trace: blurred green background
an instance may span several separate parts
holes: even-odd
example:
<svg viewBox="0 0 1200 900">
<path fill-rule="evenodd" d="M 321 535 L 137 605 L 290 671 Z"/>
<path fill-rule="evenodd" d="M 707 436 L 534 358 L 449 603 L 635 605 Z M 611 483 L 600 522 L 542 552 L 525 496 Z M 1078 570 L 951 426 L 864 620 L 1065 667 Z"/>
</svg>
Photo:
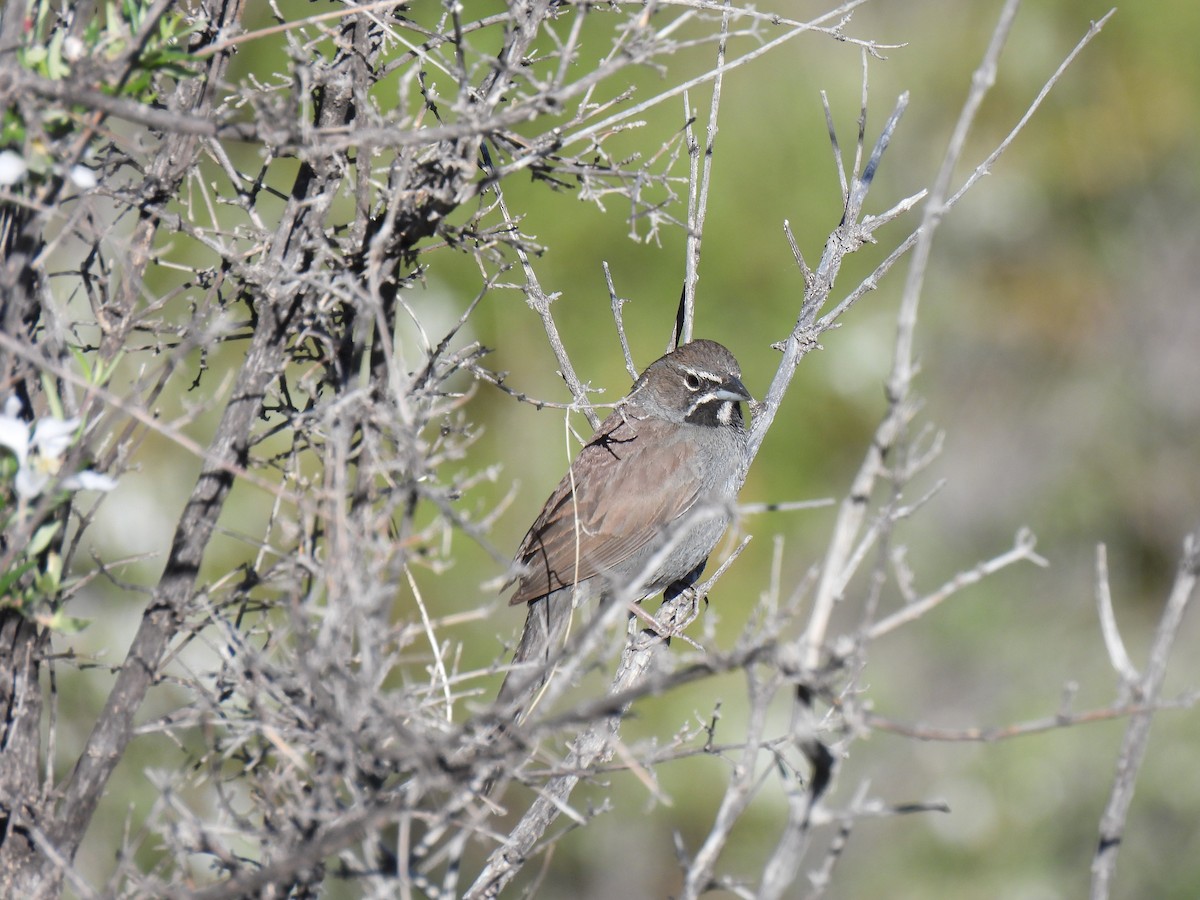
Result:
<svg viewBox="0 0 1200 900">
<path fill-rule="evenodd" d="M 915 487 L 913 497 L 943 478 L 946 486 L 899 534 L 922 592 L 1008 547 L 1017 528 L 1029 525 L 1051 567 L 1007 570 L 874 646 L 862 680 L 877 713 L 945 728 L 1001 724 L 1053 714 L 1071 683 L 1077 710 L 1109 703 L 1116 685 L 1096 624 L 1092 572 L 1096 542 L 1107 543 L 1117 615 L 1136 665 L 1141 665 L 1186 531 L 1200 523 L 1200 321 L 1197 210 L 1200 3 L 1166 0 L 1121 7 L 987 178 L 950 214 L 940 231 L 924 293 L 918 341 L 923 422 L 946 431 L 945 451 Z M 827 897 L 1061 899 L 1082 896 L 1125 722 L 1109 722 L 989 745 L 922 743 L 881 733 L 854 744 L 829 803 L 845 806 L 863 777 L 886 802 L 946 800 L 952 812 L 863 821 L 856 826 Z M 781 229 L 786 218 L 811 264 L 841 212 L 819 93 L 827 90 L 844 149 L 851 149 L 861 86 L 859 49 L 812 33 L 730 73 L 725 81 L 698 295 L 697 335 L 719 339 L 738 354 L 749 389 L 761 397 L 777 362 L 769 345 L 788 334 L 804 288 Z M 639 369 L 666 348 L 683 274 L 683 231 L 665 228 L 654 242 L 631 241 L 627 207 L 610 198 L 606 210 L 516 178 L 506 197 L 547 251 L 533 262 L 544 290 L 562 293 L 553 311 L 579 375 L 614 401 L 628 388 L 601 265 L 609 262 Z M 842 496 L 882 412 L 903 264 L 806 358 L 741 497 L 748 503 Z M 846 33 L 902 46 L 870 62 L 870 137 L 903 90 L 912 97 L 873 190 L 869 210 L 877 213 L 929 183 L 999 12 L 1000 3 L 879 0 L 855 11 Z M 539 897 L 667 897 L 676 886 L 672 828 L 693 851 L 710 825 L 729 767 L 712 757 L 671 764 L 658 773 L 674 807 L 657 806 L 634 777 L 616 776 L 612 811 L 561 841 Z M 1200 891 L 1200 782 L 1193 776 L 1200 732 L 1192 710 L 1159 715 L 1122 848 L 1115 897 L 1195 898 Z M 463 502 L 481 510 L 519 484 L 493 538 L 504 554 L 512 551 L 573 453 L 560 411 L 540 411 L 481 385 L 469 409 L 481 428 L 468 470 L 501 460 L 500 478 Z M 1089 0 L 1027 0 L 964 158 L 960 179 L 1003 138 L 1068 51 L 1109 5 Z M 796 583 L 822 557 L 833 510 L 757 516 L 743 525 L 755 539 L 713 595 L 704 619 L 716 646 L 730 647 L 768 583 L 773 547 L 782 540 L 784 584 Z M 520 391 L 567 401 L 540 324 L 517 290 L 492 293 L 463 334 L 496 349 L 487 362 Z M 141 470 L 122 485 L 141 512 L 114 502 L 102 507 L 122 553 L 158 548 L 194 474 L 197 463 L 151 440 Z M 468 663 L 486 666 L 516 634 L 524 617 L 483 586 L 502 571 L 484 552 L 462 540 L 452 572 L 421 580 L 426 602 L 446 613 L 491 603 L 490 617 L 465 636 Z M 718 740 L 737 740 L 746 696 L 743 681 L 731 677 L 643 706 L 627 735 L 667 737 L 723 700 Z M 432 335 L 454 320 L 478 289 L 478 270 L 444 250 L 425 255 L 426 284 L 408 297 Z M 773 846 L 786 809 L 771 780 L 718 867 L 725 875 L 755 877 Z M 918 222 L 915 215 L 889 226 L 844 268 L 834 296 L 849 292 Z M 1170 697 L 1200 681 L 1195 616 L 1186 621 L 1166 687 Z M 682 126 L 683 104 L 677 99 L 646 113 L 646 129 L 625 139 L 647 154 Z M 712 65 L 710 49 L 677 54 L 668 73 L 641 72 L 638 99 Z M 238 491 L 225 519 L 251 536 L 267 510 L 261 493 Z M 113 787 L 114 809 L 145 802 L 132 790 L 148 752 L 130 759 Z M 777 2 L 763 7 L 802 20 L 825 10 L 819 3 Z M 265 41 L 238 59 L 241 74 L 274 60 Z M 98 839 L 83 861 L 103 871 L 108 848 Z M 709 94 L 697 89 L 690 97 L 706 122 Z M 231 538 L 225 567 L 246 549 Z M 178 484 L 177 498 L 144 487 Z M 60 728 L 74 728 L 68 697 Z M 840 625 L 854 622 L 854 596 Z M 125 627 L 112 612 L 110 635 Z M 297 18 L 319 5 L 296 4 Z"/>
</svg>

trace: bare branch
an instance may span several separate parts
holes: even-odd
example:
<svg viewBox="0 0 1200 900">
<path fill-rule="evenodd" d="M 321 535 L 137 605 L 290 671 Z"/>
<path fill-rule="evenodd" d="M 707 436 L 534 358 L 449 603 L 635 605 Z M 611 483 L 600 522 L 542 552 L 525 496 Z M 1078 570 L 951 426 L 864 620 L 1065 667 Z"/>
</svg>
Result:
<svg viewBox="0 0 1200 900">
<path fill-rule="evenodd" d="M 1141 683 L 1142 677 L 1133 665 L 1127 653 L 1117 625 L 1112 605 L 1112 600 L 1108 574 L 1106 548 L 1104 544 L 1098 544 L 1096 554 L 1096 583 L 1095 590 L 1100 626 L 1111 664 L 1120 677 L 1124 688 L 1131 690 Z"/>
<path fill-rule="evenodd" d="M 866 640 L 874 640 L 921 617 L 950 597 L 990 575 L 1017 562 L 1027 561 L 1043 567 L 1049 564 L 1034 552 L 1036 540 L 1031 532 L 1023 528 L 1016 536 L 1013 548 L 1006 552 L 979 564 L 970 570 L 960 573 L 926 596 L 910 603 L 900 610 L 870 626 L 866 634 Z"/>
<path fill-rule="evenodd" d="M 1136 686 L 1139 697 L 1150 708 L 1132 715 L 1128 724 L 1117 760 L 1116 773 L 1108 804 L 1101 819 L 1099 841 L 1092 863 L 1092 879 L 1090 895 L 1094 900 L 1103 900 L 1109 896 L 1118 853 L 1124 836 L 1127 816 L 1132 802 L 1136 780 L 1145 757 L 1154 711 L 1161 690 L 1172 648 L 1187 608 L 1195 593 L 1200 574 L 1200 532 L 1195 532 L 1185 539 L 1173 586 L 1167 600 L 1154 637 L 1144 675 Z"/>
</svg>

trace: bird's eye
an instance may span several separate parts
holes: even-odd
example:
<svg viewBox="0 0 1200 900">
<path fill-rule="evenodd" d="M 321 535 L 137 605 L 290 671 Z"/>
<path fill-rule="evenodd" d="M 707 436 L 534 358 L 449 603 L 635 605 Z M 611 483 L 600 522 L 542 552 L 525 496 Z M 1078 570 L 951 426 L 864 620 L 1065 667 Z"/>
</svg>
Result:
<svg viewBox="0 0 1200 900">
<path fill-rule="evenodd" d="M 700 378 L 693 373 L 689 372 L 685 374 L 684 381 L 685 384 L 688 389 L 693 392 L 699 390 L 701 383 Z"/>
</svg>

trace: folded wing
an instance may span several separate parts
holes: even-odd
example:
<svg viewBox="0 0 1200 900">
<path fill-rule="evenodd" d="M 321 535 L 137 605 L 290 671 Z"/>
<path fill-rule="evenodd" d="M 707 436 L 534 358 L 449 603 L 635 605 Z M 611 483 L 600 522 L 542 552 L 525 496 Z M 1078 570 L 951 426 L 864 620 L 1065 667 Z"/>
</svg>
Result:
<svg viewBox="0 0 1200 900">
<path fill-rule="evenodd" d="M 575 584 L 618 567 L 662 532 L 660 526 L 646 524 L 674 522 L 696 503 L 703 482 L 696 455 L 679 436 L 677 426 L 668 427 L 660 419 L 638 419 L 629 412 L 617 410 L 604 421 L 593 438 L 586 444 L 523 540 L 515 558 L 523 568 L 511 605 L 529 602 L 565 586 Z M 650 447 L 654 448 L 654 465 L 642 464 L 638 459 Z"/>
</svg>

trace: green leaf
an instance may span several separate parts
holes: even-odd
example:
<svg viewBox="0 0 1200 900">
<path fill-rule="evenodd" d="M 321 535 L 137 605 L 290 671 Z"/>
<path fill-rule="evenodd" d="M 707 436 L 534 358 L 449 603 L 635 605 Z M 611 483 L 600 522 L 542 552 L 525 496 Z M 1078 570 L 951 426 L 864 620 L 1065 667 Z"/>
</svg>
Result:
<svg viewBox="0 0 1200 900">
<path fill-rule="evenodd" d="M 45 74 L 44 65 L 48 54 L 45 47 L 40 45 L 36 45 L 25 50 L 22 56 L 23 63 L 26 68 L 38 70 L 40 74 Z"/>
<path fill-rule="evenodd" d="M 78 346 L 73 345 L 68 348 L 75 359 L 86 381 L 90 384 L 95 384 L 92 368 L 88 358 Z"/>
<path fill-rule="evenodd" d="M 88 383 L 97 386 L 105 386 L 111 378 L 117 367 L 123 359 L 125 353 L 124 349 L 118 352 L 107 365 L 101 360 L 97 360 L 97 364 L 94 370 L 81 349 L 73 346 L 71 349 Z"/>
<path fill-rule="evenodd" d="M 44 572 L 36 577 L 29 593 L 32 601 L 37 602 L 45 602 L 59 595 L 62 583 L 52 573 Z"/>
<path fill-rule="evenodd" d="M 106 18 L 105 30 L 111 35 L 116 35 L 121 33 L 121 18 L 116 3 L 110 0 L 106 4 L 105 12 Z"/>
<path fill-rule="evenodd" d="M 55 381 L 49 373 L 42 373 L 42 385 L 51 416 L 64 421 L 67 417 L 63 414 L 63 407 L 59 397 Z"/>
<path fill-rule="evenodd" d="M 81 632 L 90 624 L 91 620 L 67 615 L 61 610 L 47 616 L 42 614 L 35 617 L 36 622 L 51 630 L 63 634 L 75 634 Z"/>
<path fill-rule="evenodd" d="M 52 522 L 42 526 L 35 532 L 33 537 L 25 551 L 26 557 L 30 558 L 38 556 L 49 546 L 50 542 L 59 529 L 61 523 L 57 522 Z"/>
<path fill-rule="evenodd" d="M 50 6 L 48 0 L 39 0 L 35 20 L 34 33 L 43 35 Z"/>
<path fill-rule="evenodd" d="M 0 148 L 21 147 L 25 141 L 25 122 L 15 110 L 10 108 L 5 110 L 0 128 Z"/>
<path fill-rule="evenodd" d="M 149 71 L 142 70 L 128 80 L 122 89 L 121 94 L 137 99 L 141 98 L 142 94 L 150 87 L 152 75 Z"/>
<path fill-rule="evenodd" d="M 48 46 L 47 63 L 47 76 L 53 80 L 64 80 L 70 73 L 70 68 L 62 56 L 62 47 L 67 33 L 63 30 L 59 30 L 54 33 Z"/>
<path fill-rule="evenodd" d="M 122 7 L 122 11 L 123 17 L 132 25 L 132 30 L 136 31 L 140 26 L 144 18 L 144 9 L 141 4 L 133 0 L 123 0 Z"/>
<path fill-rule="evenodd" d="M 16 566 L 0 576 L 0 596 L 7 594 L 10 587 L 36 564 L 36 560 L 28 560 Z"/>
<path fill-rule="evenodd" d="M 35 579 L 34 588 L 39 595 L 38 599 L 47 600 L 57 596 L 61 589 L 62 559 L 60 554 L 52 552 L 47 555 L 45 570 Z"/>
<path fill-rule="evenodd" d="M 50 601 L 59 595 L 61 588 L 61 583 L 54 577 L 46 573 L 41 573 L 34 581 L 30 589 L 26 592 L 32 607 Z"/>
</svg>

